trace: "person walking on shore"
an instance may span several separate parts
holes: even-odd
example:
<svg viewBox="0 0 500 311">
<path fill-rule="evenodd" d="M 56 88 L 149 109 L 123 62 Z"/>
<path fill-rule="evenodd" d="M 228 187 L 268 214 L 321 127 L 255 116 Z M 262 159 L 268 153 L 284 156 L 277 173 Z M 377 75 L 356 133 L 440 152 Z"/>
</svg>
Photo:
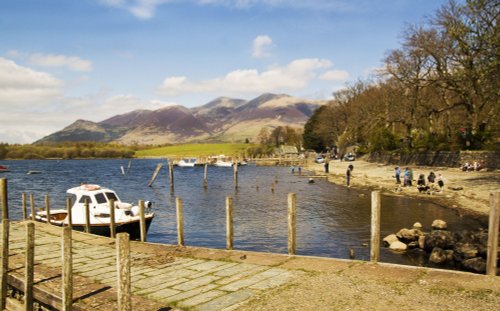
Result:
<svg viewBox="0 0 500 311">
<path fill-rule="evenodd" d="M 350 187 L 350 181 L 352 173 L 353 167 L 352 163 L 351 165 L 348 166 L 346 173 L 346 181 L 347 187 Z"/>
<path fill-rule="evenodd" d="M 401 170 L 399 166 L 395 167 L 395 173 L 396 183 L 397 185 L 401 184 L 400 176 L 401 174 Z"/>
</svg>

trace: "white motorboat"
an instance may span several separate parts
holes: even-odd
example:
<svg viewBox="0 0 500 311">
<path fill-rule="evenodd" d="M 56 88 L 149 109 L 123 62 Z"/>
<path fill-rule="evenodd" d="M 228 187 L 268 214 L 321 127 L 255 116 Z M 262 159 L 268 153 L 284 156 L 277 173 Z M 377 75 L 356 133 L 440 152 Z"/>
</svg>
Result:
<svg viewBox="0 0 500 311">
<path fill-rule="evenodd" d="M 115 233 L 125 232 L 129 233 L 131 239 L 136 239 L 140 238 L 140 208 L 129 203 L 122 202 L 113 190 L 92 184 L 83 184 L 83 185 L 66 190 L 71 195 L 73 204 L 71 208 L 72 222 L 73 229 L 80 231 L 84 231 L 86 224 L 85 202 L 88 201 L 89 207 L 89 214 L 90 232 L 98 235 L 110 236 L 110 200 L 114 200 L 115 204 Z M 54 225 L 63 226 L 68 226 L 68 211 L 65 209 L 55 209 L 50 211 L 50 223 Z M 145 201 L 145 212 L 146 232 L 155 216 L 151 209 L 151 202 Z M 35 216 L 35 220 L 42 222 L 47 222 L 47 211 L 38 211 Z"/>
<path fill-rule="evenodd" d="M 231 167 L 233 166 L 233 162 L 227 160 L 219 159 L 214 163 L 214 166 L 223 167 Z"/>
<path fill-rule="evenodd" d="M 196 165 L 197 159 L 195 158 L 182 158 L 177 164 L 177 166 L 182 167 L 194 167 Z"/>
</svg>

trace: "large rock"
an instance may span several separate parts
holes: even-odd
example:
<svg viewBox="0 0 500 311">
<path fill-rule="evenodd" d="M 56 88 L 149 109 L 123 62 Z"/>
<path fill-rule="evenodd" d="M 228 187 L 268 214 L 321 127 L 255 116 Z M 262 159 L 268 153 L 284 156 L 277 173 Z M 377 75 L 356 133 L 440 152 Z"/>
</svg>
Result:
<svg viewBox="0 0 500 311">
<path fill-rule="evenodd" d="M 397 233 L 396 234 L 397 238 L 402 241 L 408 243 L 408 242 L 417 241 L 419 237 L 420 236 L 424 234 L 421 230 L 417 229 L 409 229 L 403 228 Z"/>
<path fill-rule="evenodd" d="M 396 241 L 392 243 L 391 244 L 389 247 L 391 250 L 400 251 L 405 251 L 407 249 L 407 245 L 406 244 L 399 241 Z"/>
<path fill-rule="evenodd" d="M 429 261 L 433 263 L 440 264 L 448 262 L 452 260 L 453 260 L 453 250 L 444 250 L 438 247 L 435 247 L 432 251 L 430 257 L 429 256 Z"/>
<path fill-rule="evenodd" d="M 444 230 L 435 230 L 437 231 L 433 231 L 426 236 L 425 241 L 425 250 L 430 251 L 436 247 L 438 247 L 444 249 L 450 249 L 454 248 L 455 240 L 451 232 Z"/>
<path fill-rule="evenodd" d="M 398 237 L 395 234 L 391 234 L 387 236 L 383 239 L 383 242 L 384 246 L 388 247 L 389 246 L 394 242 L 399 241 Z"/>
<path fill-rule="evenodd" d="M 455 260 L 461 262 L 468 259 L 477 257 L 478 255 L 478 250 L 476 246 L 472 244 L 468 243 L 457 243 L 454 247 L 454 256 Z"/>
<path fill-rule="evenodd" d="M 474 257 L 476 258 L 471 258 L 463 261 L 462 264 L 463 268 L 466 270 L 479 273 L 485 273 L 486 271 L 486 262 L 484 258 L 480 257 Z"/>
<path fill-rule="evenodd" d="M 446 222 L 442 220 L 437 219 L 432 222 L 431 227 L 435 230 L 446 230 L 447 228 L 447 224 Z"/>
<path fill-rule="evenodd" d="M 419 248 L 424 249 L 425 249 L 425 245 L 426 235 L 421 235 L 420 237 L 419 235 L 418 244 Z"/>
</svg>

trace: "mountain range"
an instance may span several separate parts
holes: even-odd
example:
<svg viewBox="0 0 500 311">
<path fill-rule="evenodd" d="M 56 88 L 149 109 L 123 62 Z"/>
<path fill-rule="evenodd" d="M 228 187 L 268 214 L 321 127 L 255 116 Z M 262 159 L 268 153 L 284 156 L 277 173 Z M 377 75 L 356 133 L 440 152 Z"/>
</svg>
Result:
<svg viewBox="0 0 500 311">
<path fill-rule="evenodd" d="M 301 99 L 283 94 L 264 94 L 251 100 L 236 99 L 225 97 L 220 97 L 204 105 L 193 108 L 188 108 L 178 105 L 165 107 L 155 110 L 149 110 L 141 109 L 114 116 L 100 122 L 95 122 L 84 120 L 78 120 L 61 130 L 47 136 L 35 143 L 49 142 L 82 141 L 116 142 L 124 144 L 144 144 L 155 145 L 194 142 L 242 142 L 247 139 L 253 141 L 263 127 L 267 127 L 271 130 L 279 126 L 289 126 L 301 128 L 319 106 L 326 104 L 326 101 L 320 101 Z"/>
</svg>

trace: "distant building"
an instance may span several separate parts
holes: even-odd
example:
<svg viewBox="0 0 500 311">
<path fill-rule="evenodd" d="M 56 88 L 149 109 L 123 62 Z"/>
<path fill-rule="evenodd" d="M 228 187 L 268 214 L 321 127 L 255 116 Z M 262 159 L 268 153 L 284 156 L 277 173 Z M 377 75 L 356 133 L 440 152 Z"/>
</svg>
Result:
<svg viewBox="0 0 500 311">
<path fill-rule="evenodd" d="M 282 156 L 285 155 L 298 155 L 299 153 L 297 147 L 294 146 L 282 145 L 281 146 L 275 149 L 275 154 Z"/>
</svg>

